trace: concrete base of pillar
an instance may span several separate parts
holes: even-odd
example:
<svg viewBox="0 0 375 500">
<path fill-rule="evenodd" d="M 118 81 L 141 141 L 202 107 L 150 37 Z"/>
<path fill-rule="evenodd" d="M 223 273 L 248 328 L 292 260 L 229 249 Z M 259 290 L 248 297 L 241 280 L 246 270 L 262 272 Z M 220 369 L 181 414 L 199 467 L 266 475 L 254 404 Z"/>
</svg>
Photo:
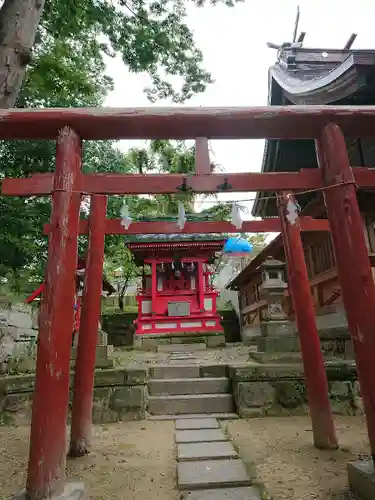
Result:
<svg viewBox="0 0 375 500">
<path fill-rule="evenodd" d="M 48 498 L 52 500 L 84 500 L 88 498 L 86 491 L 85 493 L 84 483 L 80 482 L 74 482 L 70 483 L 66 483 L 56 492 L 49 497 Z M 15 496 L 14 496 L 12 500 L 26 500 L 29 498 L 26 491 L 26 490 Z"/>
<path fill-rule="evenodd" d="M 348 480 L 349 486 L 352 491 L 359 496 L 361 500 L 375 500 L 375 470 L 374 465 L 372 461 L 357 461 L 348 463 L 347 469 L 348 475 Z"/>
</svg>

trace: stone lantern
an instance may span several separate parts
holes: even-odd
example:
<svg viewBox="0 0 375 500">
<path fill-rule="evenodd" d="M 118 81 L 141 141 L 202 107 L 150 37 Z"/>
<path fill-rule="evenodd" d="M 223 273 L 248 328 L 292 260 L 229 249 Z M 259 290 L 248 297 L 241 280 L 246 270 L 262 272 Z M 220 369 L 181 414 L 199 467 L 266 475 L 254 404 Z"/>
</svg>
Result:
<svg viewBox="0 0 375 500">
<path fill-rule="evenodd" d="M 266 301 L 267 305 L 263 310 L 260 326 L 261 334 L 257 339 L 257 352 L 250 352 L 250 357 L 259 362 L 300 362 L 299 345 L 295 330 L 294 323 L 289 320 L 284 308 L 284 302 L 285 292 L 288 287 L 285 277 L 285 263 L 272 258 L 269 258 L 260 265 L 261 277 L 261 284 L 259 287 L 260 297 Z"/>
<path fill-rule="evenodd" d="M 262 283 L 259 288 L 260 296 L 263 299 L 267 300 L 267 308 L 263 315 L 262 319 L 265 321 L 282 321 L 288 319 L 283 307 L 284 293 L 288 286 L 284 278 L 285 270 L 285 264 L 282 262 L 272 258 L 269 258 L 260 265 Z"/>
</svg>

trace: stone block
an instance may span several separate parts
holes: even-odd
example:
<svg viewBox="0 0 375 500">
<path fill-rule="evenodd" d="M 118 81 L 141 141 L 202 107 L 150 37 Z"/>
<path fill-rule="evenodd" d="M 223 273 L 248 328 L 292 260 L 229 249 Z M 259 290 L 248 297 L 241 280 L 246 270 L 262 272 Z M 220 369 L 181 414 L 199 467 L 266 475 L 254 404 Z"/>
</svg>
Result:
<svg viewBox="0 0 375 500">
<path fill-rule="evenodd" d="M 231 394 L 209 394 L 207 395 L 186 395 L 164 396 L 150 396 L 148 402 L 149 403 L 148 410 L 151 415 L 173 415 L 200 414 L 229 413 L 233 411 L 233 399 Z"/>
<path fill-rule="evenodd" d="M 141 367 L 127 367 L 125 373 L 125 384 L 128 385 L 143 385 L 147 383 L 148 377 L 148 369 Z"/>
<path fill-rule="evenodd" d="M 177 445 L 177 457 L 178 461 L 197 460 L 208 460 L 237 458 L 238 455 L 233 446 L 228 440 L 223 442 L 209 442 L 187 443 L 181 443 Z"/>
<path fill-rule="evenodd" d="M 266 364 L 270 364 L 274 363 L 279 364 L 284 363 L 288 364 L 293 363 L 301 363 L 302 361 L 300 352 L 265 352 L 249 351 L 249 358 L 259 363 Z"/>
<path fill-rule="evenodd" d="M 211 394 L 228 393 L 229 389 L 229 382 L 228 378 L 209 378 L 186 379 L 154 379 L 149 381 L 149 387 L 150 395 L 176 395 L 199 394 Z"/>
<path fill-rule="evenodd" d="M 142 338 L 142 349 L 156 352 L 157 351 L 157 347 L 160 345 L 170 344 L 171 342 L 172 341 L 168 338 Z"/>
<path fill-rule="evenodd" d="M 121 386 L 125 384 L 126 378 L 126 371 L 123 369 L 110 369 L 108 370 L 96 370 L 94 377 L 94 384 L 96 387 L 111 386 Z"/>
<path fill-rule="evenodd" d="M 195 443 L 202 442 L 225 441 L 229 440 L 225 436 L 221 429 L 195 429 L 193 430 L 177 430 L 175 433 L 175 439 L 176 443 Z"/>
<path fill-rule="evenodd" d="M 226 345 L 226 342 L 224 332 L 223 334 L 209 335 L 207 337 L 207 347 L 210 348 L 221 347 Z"/>
<path fill-rule="evenodd" d="M 93 399 L 92 416 L 94 424 L 100 424 L 104 422 L 112 421 L 116 421 L 116 416 L 114 415 L 110 418 L 108 417 L 109 409 L 109 405 L 111 394 L 112 389 L 108 387 L 95 387 L 93 394 Z"/>
<path fill-rule="evenodd" d="M 200 368 L 200 377 L 228 377 L 228 366 L 224 364 L 214 364 L 212 365 L 201 365 Z"/>
<path fill-rule="evenodd" d="M 355 362 L 350 360 L 342 360 L 338 361 L 328 361 L 325 363 L 328 381 L 342 380 L 349 381 L 353 381 L 357 380 L 357 375 Z"/>
<path fill-rule="evenodd" d="M 332 413 L 335 415 L 354 415 L 355 413 L 355 409 L 351 400 L 346 399 L 346 400 L 335 399 L 331 399 L 331 403 Z"/>
<path fill-rule="evenodd" d="M 14 413 L 16 413 L 30 410 L 32 398 L 32 393 L 24 393 L 22 394 L 8 394 L 5 399 L 4 407 L 4 411 Z"/>
<path fill-rule="evenodd" d="M 350 489 L 355 493 L 363 500 L 375 500 L 375 470 L 372 461 L 357 461 L 348 463 L 347 469 L 348 473 L 348 480 Z"/>
<path fill-rule="evenodd" d="M 252 408 L 257 407 L 266 408 L 272 405 L 275 400 L 275 390 L 269 382 L 241 382 L 237 384 L 235 398 L 240 417 L 244 408 Z"/>
<path fill-rule="evenodd" d="M 131 386 L 129 387 L 117 387 L 113 389 L 112 395 L 110 403 L 110 408 L 116 411 L 132 408 L 145 408 L 147 403 L 146 386 Z"/>
<path fill-rule="evenodd" d="M 177 464 L 177 469 L 178 487 L 182 490 L 194 490 L 208 488 L 236 486 L 251 486 L 251 480 L 242 461 L 238 459 L 221 460 L 216 460 L 181 462 Z"/>
<path fill-rule="evenodd" d="M 276 381 L 286 379 L 288 380 L 293 379 L 304 379 L 304 372 L 302 364 L 274 364 L 254 365 L 244 364 L 229 365 L 229 375 L 231 380 L 240 382 L 251 381 L 270 381 L 274 380 Z"/>
<path fill-rule="evenodd" d="M 269 322 L 264 322 L 260 324 L 261 335 L 264 337 L 272 336 L 279 337 L 287 337 L 287 336 L 296 338 L 295 328 L 293 323 L 288 321 L 267 321 Z"/>
<path fill-rule="evenodd" d="M 306 388 L 304 382 L 288 381 L 282 381 L 280 382 L 276 382 L 272 384 L 275 390 L 275 401 L 279 404 L 284 408 L 290 409 L 294 409 L 304 404 L 307 400 L 306 393 Z"/>
<path fill-rule="evenodd" d="M 190 492 L 185 496 L 185 500 L 262 500 L 259 491 L 255 488 L 250 486 L 248 487 L 239 487 L 214 489 L 194 491 Z"/>
<path fill-rule="evenodd" d="M 161 379 L 191 378 L 197 378 L 200 376 L 199 369 L 199 365 L 181 365 L 175 366 L 161 365 L 150 367 L 150 374 L 152 378 Z"/>
<path fill-rule="evenodd" d="M 35 386 L 35 374 L 31 375 L 27 375 L 7 376 L 4 378 L 5 388 L 5 392 L 9 394 L 22 392 L 33 391 Z"/>
<path fill-rule="evenodd" d="M 293 336 L 289 336 L 281 337 L 272 336 L 264 337 L 262 336 L 257 339 L 257 346 L 259 352 L 265 352 L 269 353 L 286 352 L 286 353 L 299 351 L 299 342 L 297 338 Z"/>
<path fill-rule="evenodd" d="M 330 383 L 329 384 L 329 391 L 330 397 L 337 398 L 347 398 L 351 396 L 351 383 L 346 381 L 335 381 Z"/>
<path fill-rule="evenodd" d="M 216 418 L 201 418 L 197 419 L 192 418 L 188 419 L 178 419 L 175 424 L 176 430 L 182 430 L 203 429 L 214 429 L 219 428 L 219 424 Z"/>
<path fill-rule="evenodd" d="M 27 312 L 20 311 L 14 310 L 13 309 L 9 311 L 8 316 L 8 324 L 9 326 L 13 326 L 18 328 L 31 329 L 33 328 L 33 324 L 32 320 L 31 311 Z"/>
</svg>

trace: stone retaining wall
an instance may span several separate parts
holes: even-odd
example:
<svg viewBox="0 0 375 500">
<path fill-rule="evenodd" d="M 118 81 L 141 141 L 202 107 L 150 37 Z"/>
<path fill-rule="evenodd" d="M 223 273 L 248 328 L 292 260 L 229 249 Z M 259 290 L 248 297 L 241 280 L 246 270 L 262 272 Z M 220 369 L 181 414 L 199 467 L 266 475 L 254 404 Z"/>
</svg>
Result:
<svg viewBox="0 0 375 500">
<path fill-rule="evenodd" d="M 118 369 L 96 370 L 95 375 L 95 382 L 93 412 L 93 423 L 105 423 L 130 420 L 140 420 L 145 418 L 148 398 L 147 384 L 148 376 L 148 370 L 144 368 L 129 368 L 125 369 Z M 26 424 L 30 422 L 31 414 L 31 404 L 35 381 L 35 375 L 18 375 L 0 377 L 0 424 Z M 70 396 L 70 405 L 72 398 L 72 390 Z M 71 388 L 73 381 L 73 374 L 71 380 Z"/>
<path fill-rule="evenodd" d="M 245 365 L 229 366 L 229 375 L 231 380 L 237 411 L 240 417 L 245 418 L 267 416 L 300 415 L 307 414 L 308 410 L 306 390 L 302 365 L 280 365 L 264 364 L 256 366 Z M 334 414 L 345 415 L 363 414 L 363 412 L 356 372 L 355 364 L 351 362 L 339 362 L 326 362 L 327 375 L 329 382 L 329 393 Z"/>
</svg>

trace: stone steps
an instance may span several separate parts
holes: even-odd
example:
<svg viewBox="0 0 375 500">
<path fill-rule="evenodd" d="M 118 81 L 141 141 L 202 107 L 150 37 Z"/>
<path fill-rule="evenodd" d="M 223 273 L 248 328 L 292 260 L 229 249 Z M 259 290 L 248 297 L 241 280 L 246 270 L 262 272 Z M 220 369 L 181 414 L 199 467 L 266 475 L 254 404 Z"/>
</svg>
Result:
<svg viewBox="0 0 375 500">
<path fill-rule="evenodd" d="M 183 492 L 181 499 L 190 500 L 260 500 L 260 494 L 252 485 L 252 481 L 244 464 L 239 457 L 237 452 L 228 438 L 219 427 L 219 423 L 211 418 L 179 420 L 176 423 L 175 439 L 177 448 L 177 480 L 179 489 Z M 189 429 L 194 423 L 194 429 Z"/>
<path fill-rule="evenodd" d="M 148 386 L 150 396 L 175 395 L 204 394 L 219 394 L 228 393 L 229 389 L 229 379 L 225 377 L 208 377 L 204 378 L 187 378 L 165 379 L 151 379 Z"/>
<path fill-rule="evenodd" d="M 153 415 L 167 415 L 190 414 L 205 413 L 209 414 L 214 413 L 227 413 L 233 412 L 234 408 L 233 398 L 231 394 L 191 394 L 187 395 L 176 395 L 150 396 L 148 400 L 148 412 Z"/>
</svg>

